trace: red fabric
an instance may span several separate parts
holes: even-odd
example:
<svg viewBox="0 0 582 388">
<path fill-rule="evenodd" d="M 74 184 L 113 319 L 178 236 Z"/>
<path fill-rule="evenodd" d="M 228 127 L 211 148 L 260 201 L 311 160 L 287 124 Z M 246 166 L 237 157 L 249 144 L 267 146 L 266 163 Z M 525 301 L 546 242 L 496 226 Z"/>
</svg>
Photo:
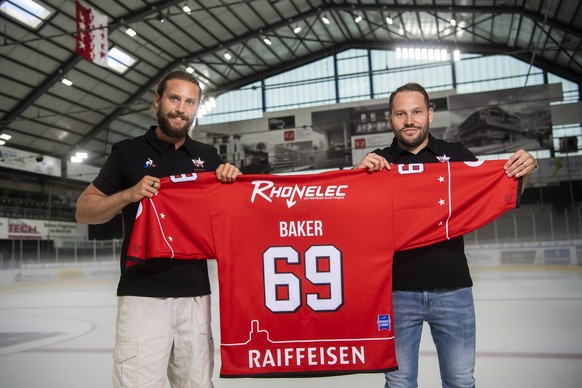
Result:
<svg viewBox="0 0 582 388">
<path fill-rule="evenodd" d="M 393 166 L 392 170 L 369 174 L 363 170 L 338 171 L 307 175 L 242 175 L 232 184 L 219 184 L 212 172 L 164 178 L 158 195 L 141 202 L 128 251 L 133 266 L 150 257 L 179 259 L 214 258 L 218 260 L 220 301 L 222 377 L 320 375 L 386 371 L 396 367 L 393 339 L 391 292 L 393 251 L 426 245 L 472 231 L 517 205 L 519 181 L 505 177 L 502 160 L 474 163 L 439 163 Z"/>
<path fill-rule="evenodd" d="M 77 0 L 76 3 L 76 17 L 77 29 L 76 52 L 87 60 L 101 66 L 107 67 L 108 38 L 107 25 L 107 16 L 100 13 L 89 7 L 85 7 Z"/>
</svg>

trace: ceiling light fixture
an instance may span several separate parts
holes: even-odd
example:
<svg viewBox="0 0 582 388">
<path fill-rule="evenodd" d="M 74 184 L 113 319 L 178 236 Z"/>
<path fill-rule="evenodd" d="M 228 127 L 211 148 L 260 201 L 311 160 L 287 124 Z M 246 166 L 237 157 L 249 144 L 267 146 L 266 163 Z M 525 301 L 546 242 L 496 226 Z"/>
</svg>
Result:
<svg viewBox="0 0 582 388">
<path fill-rule="evenodd" d="M 321 19 L 325 24 L 330 24 L 330 23 L 329 19 L 325 16 L 322 16 Z"/>
<path fill-rule="evenodd" d="M 1 134 L 0 135 L 0 145 L 5 145 L 7 141 L 11 139 L 11 135 L 5 134 L 7 133 L 3 133 Z"/>
<path fill-rule="evenodd" d="M 400 60 L 406 60 L 429 61 L 446 61 L 450 59 L 449 53 L 447 49 L 431 48 L 425 48 L 403 47 L 397 47 L 396 52 L 396 58 Z M 460 51 L 455 49 L 458 53 L 453 52 L 453 58 L 457 55 L 460 61 Z"/>
<path fill-rule="evenodd" d="M 158 15 L 157 19 L 159 22 L 164 23 L 165 21 L 165 19 L 163 15 L 161 14 L 159 15 Z"/>
<path fill-rule="evenodd" d="M 86 158 L 87 160 L 88 154 L 85 152 L 77 152 L 73 157 L 72 155 L 70 161 L 74 163 L 82 163 Z"/>
<path fill-rule="evenodd" d="M 209 114 L 215 107 L 216 109 L 216 102 L 214 97 L 209 97 L 204 100 L 200 105 L 197 114 L 197 118 L 201 118 Z"/>
<path fill-rule="evenodd" d="M 362 21 L 363 17 L 362 16 L 358 16 L 355 18 L 355 22 L 358 23 L 361 21 Z"/>
<path fill-rule="evenodd" d="M 125 33 L 131 37 L 132 37 L 136 36 L 137 32 L 130 27 L 127 27 Z"/>
<path fill-rule="evenodd" d="M 386 20 L 387 24 L 391 25 L 393 24 L 393 20 L 392 18 L 388 16 L 385 20 Z"/>
<path fill-rule="evenodd" d="M 224 53 L 224 58 L 228 60 L 231 60 L 232 58 L 231 54 L 227 52 Z"/>
<path fill-rule="evenodd" d="M 193 68 L 190 66 L 189 65 L 186 69 L 186 73 L 187 72 L 190 74 L 194 73 L 194 68 Z"/>
<path fill-rule="evenodd" d="M 467 23 L 464 21 L 460 21 L 456 27 L 456 34 L 459 38 L 460 37 L 464 34 L 464 32 L 467 26 Z"/>
<path fill-rule="evenodd" d="M 271 44 L 272 46 L 272 42 L 266 37 L 265 36 L 263 40 L 264 42 L 264 43 L 270 46 Z"/>
<path fill-rule="evenodd" d="M 301 31 L 301 27 L 300 26 L 296 26 L 298 27 L 295 27 L 293 31 L 294 31 L 295 34 L 297 34 Z"/>
<path fill-rule="evenodd" d="M 192 9 L 186 4 L 185 4 L 182 9 L 185 13 L 190 14 L 192 11 Z"/>
<path fill-rule="evenodd" d="M 457 23 L 455 19 L 453 17 L 450 22 L 451 26 L 453 26 L 453 27 L 457 25 Z"/>
<path fill-rule="evenodd" d="M 453 52 L 453 59 L 456 63 L 457 62 L 461 60 L 461 55 L 460 50 L 456 49 Z"/>
<path fill-rule="evenodd" d="M 72 86 L 73 84 L 73 82 L 67 78 L 63 78 L 61 79 L 61 83 L 62 83 L 67 86 Z"/>
</svg>

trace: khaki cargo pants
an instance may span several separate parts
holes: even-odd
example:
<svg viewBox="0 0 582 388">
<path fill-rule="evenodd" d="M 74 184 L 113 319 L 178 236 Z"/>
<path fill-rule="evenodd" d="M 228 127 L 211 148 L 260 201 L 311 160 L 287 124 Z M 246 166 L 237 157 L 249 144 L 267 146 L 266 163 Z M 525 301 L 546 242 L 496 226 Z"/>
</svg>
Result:
<svg viewBox="0 0 582 388">
<path fill-rule="evenodd" d="M 118 297 L 118 304 L 113 376 L 114 388 L 163 388 L 168 380 L 171 386 L 177 388 L 213 388 L 212 379 L 214 364 L 214 346 L 211 330 L 210 295 L 200 297 L 160 298 L 125 296 Z"/>
</svg>

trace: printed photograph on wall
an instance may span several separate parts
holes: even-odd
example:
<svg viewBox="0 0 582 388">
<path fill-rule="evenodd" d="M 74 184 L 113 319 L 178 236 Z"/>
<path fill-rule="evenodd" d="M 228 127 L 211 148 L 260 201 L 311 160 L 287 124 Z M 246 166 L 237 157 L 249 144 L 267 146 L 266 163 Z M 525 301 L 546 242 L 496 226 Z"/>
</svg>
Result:
<svg viewBox="0 0 582 388">
<path fill-rule="evenodd" d="M 451 123 L 443 135 L 444 140 L 461 142 L 476 154 L 485 154 L 511 152 L 521 149 L 533 150 L 550 148 L 552 141 L 551 136 L 552 130 L 549 89 L 547 85 L 510 89 L 468 94 L 452 95 L 448 97 L 451 117 Z"/>
<path fill-rule="evenodd" d="M 371 106 L 352 108 L 352 135 L 355 135 L 371 133 L 385 132 L 391 130 L 388 123 L 389 113 L 386 105 L 377 105 L 375 106 Z"/>
<path fill-rule="evenodd" d="M 312 113 L 312 125 L 314 129 L 324 134 L 328 144 L 326 154 L 322 159 L 322 168 L 331 167 L 344 167 L 352 165 L 352 137 L 389 132 L 390 130 L 387 119 L 387 104 L 378 104 L 378 105 L 347 108 L 322 111 Z"/>
<path fill-rule="evenodd" d="M 326 146 L 325 136 L 309 127 L 251 133 L 240 136 L 240 146 L 242 155 L 236 163 L 244 174 L 254 173 L 273 173 L 294 172 L 315 169 L 320 169 L 325 162 Z"/>
</svg>

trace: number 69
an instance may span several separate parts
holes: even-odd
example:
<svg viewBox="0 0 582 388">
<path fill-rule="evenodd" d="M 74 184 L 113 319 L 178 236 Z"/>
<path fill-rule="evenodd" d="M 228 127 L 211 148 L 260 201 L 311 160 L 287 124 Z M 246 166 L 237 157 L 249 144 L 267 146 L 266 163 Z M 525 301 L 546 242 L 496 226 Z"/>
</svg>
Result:
<svg viewBox="0 0 582 388">
<path fill-rule="evenodd" d="M 293 247 L 287 246 L 271 247 L 263 253 L 263 268 L 265 304 L 269 310 L 275 313 L 295 312 L 302 305 L 302 294 L 301 279 L 291 272 L 277 272 L 276 267 L 277 260 L 284 260 L 289 264 L 300 264 L 299 254 Z M 313 285 L 329 285 L 329 298 L 322 298 L 316 293 L 307 293 L 306 298 L 306 303 L 313 311 L 335 311 L 343 305 L 343 280 L 342 257 L 341 253 L 336 247 L 329 245 L 310 246 L 305 253 L 305 278 Z M 322 259 L 329 259 L 329 270 L 323 271 L 319 270 L 317 261 Z M 277 288 L 284 287 L 288 290 L 288 297 L 284 299 L 278 298 Z"/>
</svg>

